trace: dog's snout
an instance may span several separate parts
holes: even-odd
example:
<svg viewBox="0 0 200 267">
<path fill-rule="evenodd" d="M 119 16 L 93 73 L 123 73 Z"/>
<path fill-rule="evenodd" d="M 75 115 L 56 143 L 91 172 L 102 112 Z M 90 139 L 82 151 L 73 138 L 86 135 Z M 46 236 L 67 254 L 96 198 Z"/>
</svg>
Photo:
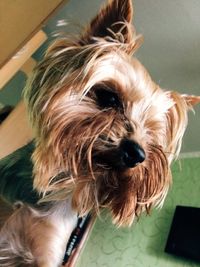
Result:
<svg viewBox="0 0 200 267">
<path fill-rule="evenodd" d="M 137 143 L 131 140 L 127 139 L 126 139 L 121 142 L 120 146 L 121 160 L 121 164 L 128 168 L 132 168 L 143 162 L 145 159 L 145 152 L 141 146 Z"/>
<path fill-rule="evenodd" d="M 96 160 L 98 164 L 100 164 L 111 167 L 112 168 L 122 170 L 124 169 L 136 167 L 136 166 L 144 161 L 146 156 L 145 153 L 144 149 L 136 142 L 132 140 L 128 139 L 123 139 L 117 147 L 113 146 L 110 146 L 112 147 L 106 149 L 106 150 L 95 153 L 93 159 L 95 159 Z"/>
</svg>

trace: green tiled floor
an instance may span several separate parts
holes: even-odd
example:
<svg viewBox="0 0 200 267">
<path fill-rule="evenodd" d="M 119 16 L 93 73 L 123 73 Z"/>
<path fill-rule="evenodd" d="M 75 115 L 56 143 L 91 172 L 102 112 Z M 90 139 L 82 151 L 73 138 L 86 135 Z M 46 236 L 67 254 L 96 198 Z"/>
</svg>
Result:
<svg viewBox="0 0 200 267">
<path fill-rule="evenodd" d="M 186 159 L 182 160 L 173 166 L 173 185 L 167 197 L 166 201 L 162 210 L 154 210 L 150 216 L 145 215 L 129 229 L 116 229 L 116 227 L 111 224 L 109 218 L 103 220 L 97 220 L 90 237 L 76 266 L 79 267 L 156 267 L 195 267 L 200 266 L 199 264 L 178 258 L 172 256 L 164 253 L 164 249 L 173 215 L 176 205 L 184 205 L 200 207 L 200 159 L 196 158 L 197 159 Z"/>
</svg>

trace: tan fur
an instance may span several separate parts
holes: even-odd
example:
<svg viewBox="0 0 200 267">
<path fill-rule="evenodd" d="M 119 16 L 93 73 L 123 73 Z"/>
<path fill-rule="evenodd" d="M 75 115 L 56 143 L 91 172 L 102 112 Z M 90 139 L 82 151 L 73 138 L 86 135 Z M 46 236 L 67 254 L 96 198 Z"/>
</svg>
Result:
<svg viewBox="0 0 200 267">
<path fill-rule="evenodd" d="M 25 89 L 25 98 L 31 122 L 35 136 L 36 148 L 32 157 L 34 168 L 34 186 L 42 196 L 40 203 L 45 206 L 55 201 L 55 206 L 60 210 L 58 219 L 70 221 L 74 215 L 73 211 L 81 216 L 91 212 L 97 216 L 103 207 L 111 212 L 113 223 L 119 226 L 130 226 L 135 218 L 145 211 L 149 213 L 152 207 L 161 207 L 172 181 L 171 177 L 170 164 L 179 154 L 183 135 L 187 124 L 187 113 L 191 106 L 200 102 L 200 97 L 185 95 L 170 91 L 165 91 L 153 82 L 147 71 L 137 59 L 132 56 L 141 43 L 141 36 L 137 35 L 131 23 L 133 10 L 130 0 L 124 1 L 114 0 L 108 2 L 82 34 L 79 38 L 58 40 L 48 49 L 44 59 L 37 66 Z M 50 238 L 56 239 L 59 234 L 59 229 L 55 226 L 61 222 L 52 220 L 55 209 L 53 204 L 44 217 L 43 211 L 24 206 L 9 221 L 2 231 L 8 241 L 7 246 L 11 244 L 19 252 L 18 242 L 23 248 L 27 247 L 26 253 L 30 254 L 32 263 L 41 266 L 57 266 L 63 256 L 58 253 L 58 258 L 53 258 L 57 251 L 48 254 L 52 246 Z M 144 149 L 146 157 L 144 161 L 133 168 L 116 169 L 99 163 L 98 158 L 108 158 L 112 156 L 112 151 L 116 151 L 124 138 L 134 141 Z M 97 102 L 96 95 L 97 88 L 106 88 L 116 93 L 123 105 L 119 108 L 100 108 Z M 7 229 L 11 229 L 11 234 L 16 230 L 14 224 L 21 229 L 23 219 L 27 233 L 25 245 L 18 235 L 16 241 L 8 234 Z M 76 220 L 74 218 L 64 229 L 72 230 Z M 62 215 L 63 200 L 69 207 L 68 212 Z M 68 238 L 64 238 L 63 244 L 57 247 L 62 248 Z M 4 266 L 15 266 L 6 264 L 6 258 Z M 0 263 L 2 253 L 0 248 Z M 70 201 L 65 202 L 70 197 Z"/>
<path fill-rule="evenodd" d="M 60 202 L 58 206 L 55 202 L 54 207 L 46 208 L 42 210 L 29 207 L 25 205 L 21 205 L 13 214 L 4 225 L 0 232 L 0 266 L 19 267 L 25 266 L 38 267 L 46 266 L 51 267 L 58 266 L 62 263 L 62 259 L 65 251 L 66 243 L 70 235 L 76 224 L 76 214 L 72 211 L 69 212 L 70 206 L 70 201 L 66 201 L 64 202 Z M 70 217 L 70 219 L 66 218 Z"/>
<path fill-rule="evenodd" d="M 73 206 L 81 215 L 91 211 L 98 212 L 101 207 L 107 207 L 113 214 L 113 221 L 119 225 L 131 224 L 135 215 L 139 215 L 143 210 L 163 202 L 171 182 L 170 167 L 171 162 L 179 153 L 182 139 L 187 123 L 187 112 L 192 101 L 188 100 L 190 96 L 182 96 L 177 93 L 169 91 L 165 92 L 156 84 L 152 81 L 147 71 L 137 60 L 130 57 L 130 50 L 126 49 L 133 43 L 137 43 L 138 39 L 134 32 L 130 32 L 130 15 L 132 11 L 130 1 L 126 1 L 122 9 L 127 5 L 126 20 L 121 21 L 128 30 L 123 33 L 126 37 L 119 40 L 116 33 L 121 32 L 120 27 L 112 28 L 112 33 L 108 30 L 109 16 L 113 18 L 112 12 L 116 12 L 120 1 L 110 1 L 92 22 L 80 39 L 57 41 L 48 51 L 45 58 L 37 67 L 27 87 L 25 94 L 30 117 L 37 140 L 37 146 L 33 156 L 35 178 L 34 183 L 36 189 L 44 195 L 44 200 L 64 198 L 71 193 Z M 93 161 L 93 155 L 100 153 L 107 149 L 107 143 L 100 136 L 107 136 L 112 142 L 112 147 L 117 147 L 124 137 L 128 137 L 138 142 L 145 149 L 147 156 L 143 164 L 137 167 L 121 173 L 103 168 Z M 100 111 L 93 97 L 93 88 L 98 84 L 114 88 L 122 100 L 124 107 L 123 113 L 117 112 L 110 109 Z M 93 34 L 93 32 L 104 32 L 106 27 L 107 38 Z M 54 179 L 59 172 L 66 173 L 61 179 Z M 127 131 L 127 124 L 132 126 L 131 132 Z M 199 97 L 194 98 L 198 103 Z M 123 179 L 123 186 L 120 184 Z M 79 41 L 84 40 L 84 44 Z M 112 189 L 114 183 L 115 190 Z"/>
<path fill-rule="evenodd" d="M 98 211 L 102 206 L 110 209 L 113 214 L 113 220 L 118 224 L 131 224 L 135 215 L 155 204 L 163 201 L 170 184 L 170 173 L 169 166 L 173 158 L 179 153 L 182 137 L 187 124 L 187 102 L 177 93 L 165 92 L 153 82 L 145 69 L 136 59 L 132 60 L 114 43 L 112 48 L 105 44 L 106 51 L 103 51 L 104 47 L 101 42 L 97 51 L 97 44 L 88 46 L 86 51 L 81 51 L 81 56 L 86 53 L 84 73 L 81 67 L 77 66 L 67 71 L 67 76 L 73 77 L 73 82 L 65 77 L 60 79 L 64 82 L 51 88 L 45 85 L 49 83 L 48 78 L 42 87 L 36 91 L 37 101 L 31 102 L 35 97 L 34 91 L 30 91 L 29 100 L 29 106 L 30 114 L 37 137 L 37 146 L 33 155 L 35 178 L 34 182 L 36 189 L 45 195 L 49 193 L 47 199 L 57 199 L 57 196 L 64 198 L 71 192 L 72 200 L 77 212 L 83 215 L 92 210 Z M 117 147 L 124 136 L 130 137 L 144 147 L 148 157 L 142 165 L 127 171 L 119 174 L 114 170 L 108 170 L 98 166 L 92 159 L 94 153 L 98 154 L 107 149 L 106 141 L 101 139 L 101 135 L 108 136 L 112 141 L 112 146 Z M 124 103 L 124 114 L 119 113 L 110 109 L 106 112 L 99 110 L 92 96 L 93 87 L 100 83 L 117 90 Z M 67 174 L 59 180 L 54 178 L 58 174 L 58 170 Z M 113 192 L 112 183 L 116 183 L 116 191 L 111 197 L 109 190 Z M 125 125 L 130 124 L 135 131 L 128 132 Z M 139 197 L 138 192 L 141 187 L 147 193 Z M 63 58 L 63 54 L 68 53 L 68 49 L 60 52 L 58 56 Z M 45 100 L 47 91 L 51 89 L 50 99 Z M 123 190 L 126 182 L 128 188 L 134 188 L 134 190 Z M 41 73 L 42 63 L 35 74 Z M 123 183 L 123 188 L 120 184 L 122 177 L 126 177 Z M 135 199 L 129 202 L 123 199 Z M 50 60 L 54 60 L 50 52 Z M 134 177 L 139 177 L 137 183 Z M 45 94 L 38 94 L 39 90 Z M 103 193 L 106 192 L 106 201 Z M 38 78 L 34 77 L 33 83 Z M 48 197 L 50 192 L 52 198 Z M 54 77 L 56 81 L 56 72 Z M 101 53 L 97 54 L 100 49 Z"/>
</svg>

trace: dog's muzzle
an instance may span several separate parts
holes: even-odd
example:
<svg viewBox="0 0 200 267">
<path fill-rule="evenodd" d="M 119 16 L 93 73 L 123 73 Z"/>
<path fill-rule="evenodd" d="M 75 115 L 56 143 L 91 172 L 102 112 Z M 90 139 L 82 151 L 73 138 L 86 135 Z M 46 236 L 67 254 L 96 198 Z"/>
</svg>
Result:
<svg viewBox="0 0 200 267">
<path fill-rule="evenodd" d="M 118 147 L 112 148 L 109 149 L 98 155 L 96 159 L 99 163 L 103 164 L 112 168 L 119 169 L 123 169 L 136 167 L 136 166 L 144 161 L 146 156 L 145 152 L 141 146 L 139 144 L 132 140 L 128 139 L 123 139 Z"/>
<path fill-rule="evenodd" d="M 126 139 L 122 141 L 119 148 L 120 157 L 121 161 L 120 164 L 124 165 L 126 167 L 131 168 L 136 166 L 141 163 L 145 160 L 145 153 L 141 146 L 137 143 L 133 141 Z"/>
</svg>

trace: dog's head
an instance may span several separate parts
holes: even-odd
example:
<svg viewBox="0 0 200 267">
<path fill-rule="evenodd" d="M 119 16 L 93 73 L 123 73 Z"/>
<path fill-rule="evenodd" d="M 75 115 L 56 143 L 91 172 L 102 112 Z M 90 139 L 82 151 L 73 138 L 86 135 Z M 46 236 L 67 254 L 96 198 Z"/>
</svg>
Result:
<svg viewBox="0 0 200 267">
<path fill-rule="evenodd" d="M 132 56 L 141 43 L 141 36 L 137 36 L 131 23 L 132 15 L 132 6 L 130 0 L 123 1 L 113 0 L 106 5 L 93 20 L 81 36 L 70 40 L 64 39 L 58 41 L 50 47 L 44 59 L 37 67 L 27 86 L 25 94 L 31 122 L 35 131 L 36 147 L 33 157 L 34 167 L 34 184 L 36 189 L 45 195 L 47 199 L 63 199 L 72 194 L 73 207 L 82 215 L 90 211 L 98 213 L 100 208 L 105 207 L 111 211 L 113 218 L 113 222 L 119 225 L 130 225 L 135 217 L 145 210 L 149 213 L 150 207 L 162 205 L 171 182 L 170 163 L 179 153 L 182 139 L 187 123 L 187 110 L 200 101 L 200 97 L 183 95 L 170 91 L 164 91 L 152 81 L 148 73 L 142 65 Z"/>
</svg>

